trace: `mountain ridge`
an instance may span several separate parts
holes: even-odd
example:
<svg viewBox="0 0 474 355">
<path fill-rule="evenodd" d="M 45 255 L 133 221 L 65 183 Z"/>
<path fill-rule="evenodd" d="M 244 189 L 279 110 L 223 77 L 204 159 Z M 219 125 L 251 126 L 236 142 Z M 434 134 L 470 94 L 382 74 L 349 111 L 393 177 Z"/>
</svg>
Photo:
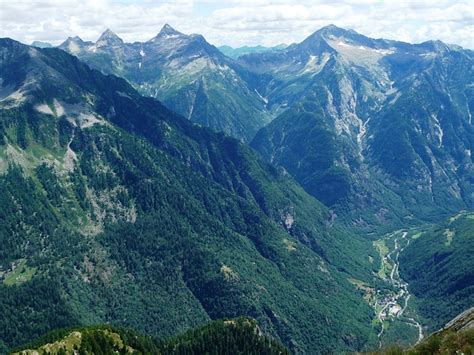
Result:
<svg viewBox="0 0 474 355">
<path fill-rule="evenodd" d="M 225 56 L 215 47 L 207 42 L 202 35 L 186 35 L 166 24 L 156 36 L 145 42 L 126 43 L 115 37 L 113 42 L 84 42 L 78 39 L 65 42 L 58 47 L 76 56 L 94 68 L 100 70 L 106 74 L 113 74 L 126 78 L 138 90 L 143 94 L 158 98 L 169 107 L 192 121 L 247 141 L 251 139 L 257 130 L 269 121 L 269 115 L 266 111 L 264 101 L 255 91 L 247 73 L 233 60 Z"/>
</svg>

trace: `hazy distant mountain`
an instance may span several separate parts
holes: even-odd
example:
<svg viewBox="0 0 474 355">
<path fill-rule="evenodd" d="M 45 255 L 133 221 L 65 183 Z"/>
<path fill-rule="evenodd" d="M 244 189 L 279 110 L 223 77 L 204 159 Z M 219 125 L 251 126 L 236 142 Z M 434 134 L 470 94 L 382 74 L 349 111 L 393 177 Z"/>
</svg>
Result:
<svg viewBox="0 0 474 355">
<path fill-rule="evenodd" d="M 225 55 L 234 59 L 238 59 L 240 56 L 253 53 L 260 53 L 270 51 L 279 50 L 283 50 L 288 46 L 285 44 L 281 44 L 271 47 L 267 47 L 259 45 L 257 46 L 246 46 L 235 48 L 225 45 L 217 48 Z"/>
<path fill-rule="evenodd" d="M 110 30 L 105 31 L 96 43 L 84 42 L 79 37 L 69 38 L 58 47 L 76 56 L 91 66 L 107 74 L 114 74 L 124 77 L 143 94 L 160 99 L 169 107 L 192 121 L 244 140 L 250 140 L 259 128 L 269 122 L 270 117 L 265 107 L 265 101 L 252 86 L 254 79 L 248 72 L 231 59 L 225 56 L 215 47 L 211 45 L 200 35 L 186 35 L 173 29 L 170 25 L 165 25 L 158 35 L 146 42 L 125 43 Z"/>
<path fill-rule="evenodd" d="M 52 48 L 53 46 L 53 45 L 47 42 L 37 41 L 35 41 L 31 43 L 31 47 L 32 46 L 40 48 Z"/>
</svg>

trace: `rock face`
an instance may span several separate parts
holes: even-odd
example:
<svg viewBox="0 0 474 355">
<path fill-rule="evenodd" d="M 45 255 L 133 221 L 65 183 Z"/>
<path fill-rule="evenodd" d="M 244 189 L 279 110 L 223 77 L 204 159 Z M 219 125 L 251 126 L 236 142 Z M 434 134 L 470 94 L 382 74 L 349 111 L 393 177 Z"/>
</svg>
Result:
<svg viewBox="0 0 474 355">
<path fill-rule="evenodd" d="M 170 108 L 192 121 L 225 133 L 248 142 L 262 126 L 269 122 L 270 115 L 265 106 L 265 101 L 253 87 L 254 78 L 233 60 L 225 56 L 215 47 L 211 45 L 200 35 L 186 35 L 166 24 L 155 37 L 145 42 L 125 43 L 108 28 L 95 43 L 82 41 L 79 37 L 70 38 L 58 47 L 76 56 L 91 66 L 105 73 L 118 75 L 128 80 L 141 93 L 158 99 Z"/>
</svg>

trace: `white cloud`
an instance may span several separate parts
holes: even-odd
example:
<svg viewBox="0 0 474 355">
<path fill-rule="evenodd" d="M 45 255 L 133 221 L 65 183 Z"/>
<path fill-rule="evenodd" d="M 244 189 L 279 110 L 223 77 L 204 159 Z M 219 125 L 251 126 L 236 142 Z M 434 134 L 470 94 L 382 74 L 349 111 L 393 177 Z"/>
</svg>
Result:
<svg viewBox="0 0 474 355">
<path fill-rule="evenodd" d="M 13 37 L 27 44 L 37 39 L 58 44 L 67 37 L 78 35 L 86 40 L 96 40 L 104 28 L 110 28 L 127 41 L 143 41 L 154 36 L 165 22 L 186 33 L 201 33 L 212 43 L 217 45 L 226 44 L 237 46 L 248 44 L 260 44 L 269 45 L 298 42 L 322 26 L 333 23 L 341 27 L 351 28 L 370 37 L 394 39 L 415 42 L 438 39 L 448 43 L 455 43 L 468 48 L 474 48 L 474 0 L 413 0 L 390 1 L 374 0 L 212 0 L 162 0 L 158 1 L 146 0 L 87 0 L 83 1 L 69 0 L 56 1 L 50 0 L 28 0 L 0 1 L 0 37 Z"/>
</svg>

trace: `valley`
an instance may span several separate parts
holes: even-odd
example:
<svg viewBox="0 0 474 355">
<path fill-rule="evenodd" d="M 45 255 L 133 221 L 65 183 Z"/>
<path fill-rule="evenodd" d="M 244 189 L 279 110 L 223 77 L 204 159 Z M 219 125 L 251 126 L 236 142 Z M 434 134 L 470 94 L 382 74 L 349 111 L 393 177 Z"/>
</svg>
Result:
<svg viewBox="0 0 474 355">
<path fill-rule="evenodd" d="M 99 324 L 129 328 L 160 341 L 196 329 L 189 337 L 198 342 L 203 332 L 212 339 L 228 332 L 250 330 L 238 343 L 274 344 L 277 352 L 300 354 L 361 352 L 417 344 L 474 303 L 474 193 L 474 127 L 470 118 L 474 108 L 474 51 L 434 40 L 415 44 L 374 38 L 331 25 L 321 28 L 299 43 L 228 56 L 197 34 L 184 34 L 166 24 L 156 36 L 145 42 L 126 42 L 107 29 L 95 43 L 72 36 L 56 48 L 32 47 L 8 38 L 0 38 L 0 271 L 0 315 L 0 354 L 49 332 L 66 328 L 78 326 L 90 337 L 122 336 Z M 242 326 L 232 327 L 240 316 Z"/>
<path fill-rule="evenodd" d="M 414 235 L 414 231 L 409 231 L 399 230 L 386 235 L 374 242 L 374 246 L 379 252 L 381 259 L 381 266 L 377 275 L 382 281 L 382 286 L 375 290 L 374 296 L 371 303 L 377 316 L 374 323 L 380 325 L 380 330 L 378 334 L 379 344 L 379 348 L 388 344 L 393 343 L 392 335 L 389 331 L 395 325 L 398 329 L 398 331 L 403 330 L 404 335 L 408 335 L 410 341 L 420 342 L 423 338 L 423 326 L 420 324 L 418 316 L 410 301 L 413 296 L 408 289 L 408 283 L 402 279 L 399 272 L 400 266 L 399 256 L 409 244 Z M 397 340 L 408 344 L 407 340 L 401 337 Z M 388 343 L 385 338 L 389 339 Z"/>
</svg>

